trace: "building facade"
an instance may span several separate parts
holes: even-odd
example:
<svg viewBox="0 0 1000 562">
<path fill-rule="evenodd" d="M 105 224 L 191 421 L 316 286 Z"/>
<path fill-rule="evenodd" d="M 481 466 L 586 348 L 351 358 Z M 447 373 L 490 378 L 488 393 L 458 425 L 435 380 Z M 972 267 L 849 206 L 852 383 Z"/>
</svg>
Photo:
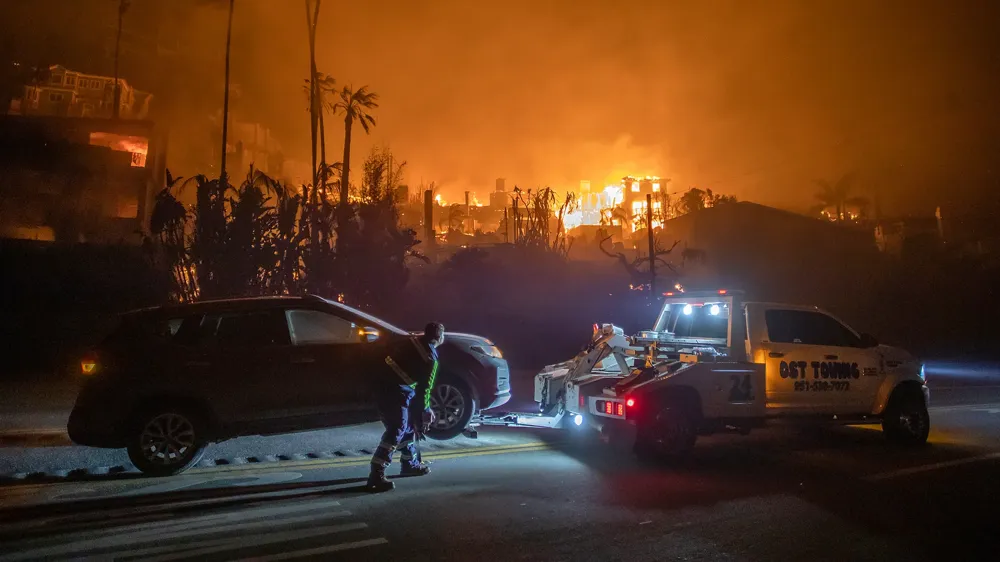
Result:
<svg viewBox="0 0 1000 562">
<path fill-rule="evenodd" d="M 49 68 L 46 78 L 25 86 L 23 98 L 12 100 L 10 114 L 30 116 L 91 117 L 114 117 L 115 81 L 113 77 L 87 74 L 71 70 L 59 65 L 54 65 Z M 152 94 L 132 88 L 124 78 L 118 78 L 120 90 L 120 106 L 119 117 L 127 119 L 145 119 L 148 115 Z"/>
</svg>

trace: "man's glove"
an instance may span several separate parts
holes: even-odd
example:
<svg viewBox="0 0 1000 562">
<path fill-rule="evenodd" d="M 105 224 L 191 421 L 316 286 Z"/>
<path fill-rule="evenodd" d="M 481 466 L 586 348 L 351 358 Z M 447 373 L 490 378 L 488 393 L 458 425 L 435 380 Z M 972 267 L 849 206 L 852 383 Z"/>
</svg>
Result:
<svg viewBox="0 0 1000 562">
<path fill-rule="evenodd" d="M 432 410 L 430 409 L 425 409 L 422 414 L 421 433 L 425 433 L 429 431 L 430 427 L 434 422 L 436 418 Z"/>
</svg>

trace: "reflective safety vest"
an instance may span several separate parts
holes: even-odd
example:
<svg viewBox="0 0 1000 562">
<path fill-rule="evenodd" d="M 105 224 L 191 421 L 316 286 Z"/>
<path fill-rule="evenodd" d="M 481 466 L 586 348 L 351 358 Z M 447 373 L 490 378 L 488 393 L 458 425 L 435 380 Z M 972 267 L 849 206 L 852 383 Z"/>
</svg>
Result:
<svg viewBox="0 0 1000 562">
<path fill-rule="evenodd" d="M 430 409 L 430 397 L 435 381 L 438 368 L 438 361 L 430 355 L 420 342 L 415 338 L 410 338 L 410 340 L 418 352 L 425 363 L 432 363 L 431 371 L 427 381 L 427 385 L 424 391 L 424 409 Z M 401 380 L 405 386 L 406 385 L 416 389 L 418 382 L 412 377 L 391 357 L 387 355 L 385 358 L 385 362 Z"/>
</svg>

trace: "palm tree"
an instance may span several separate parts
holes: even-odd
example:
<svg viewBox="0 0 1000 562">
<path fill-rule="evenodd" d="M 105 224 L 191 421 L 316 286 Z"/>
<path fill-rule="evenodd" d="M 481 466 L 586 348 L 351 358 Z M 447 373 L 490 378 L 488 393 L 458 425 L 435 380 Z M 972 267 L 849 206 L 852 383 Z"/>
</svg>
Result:
<svg viewBox="0 0 1000 562">
<path fill-rule="evenodd" d="M 319 167 L 317 163 L 317 141 L 318 127 L 322 114 L 322 109 L 319 102 L 319 91 L 318 74 L 315 55 L 315 46 L 318 17 L 321 7 L 321 0 L 305 0 L 310 62 L 310 77 L 308 81 L 310 106 L 311 158 L 312 170 L 313 196 L 306 199 L 315 203 L 315 193 L 319 183 Z"/>
<path fill-rule="evenodd" d="M 336 82 L 334 78 L 318 71 L 315 75 L 315 82 L 307 79 L 304 89 L 310 101 L 310 111 L 312 111 L 313 99 L 316 103 L 315 106 L 318 110 L 318 131 L 320 150 L 319 162 L 315 176 L 325 193 L 331 170 L 331 166 L 326 159 L 325 132 L 325 122 L 324 115 L 327 110 L 333 110 L 333 106 L 328 97 L 335 93 L 335 86 Z M 315 204 L 317 199 L 315 188 L 310 202 Z"/>
<path fill-rule="evenodd" d="M 225 64 L 225 78 L 222 135 L 222 149 L 220 173 L 220 189 L 224 190 L 226 183 L 226 168 L 228 133 L 228 122 L 230 87 L 230 61 L 231 43 L 232 23 L 235 0 L 229 0 L 229 6 L 226 45 Z"/>
<path fill-rule="evenodd" d="M 849 197 L 854 177 L 853 173 L 848 173 L 841 177 L 836 183 L 832 184 L 824 180 L 816 180 L 816 184 L 820 187 L 820 191 L 816 193 L 816 198 L 822 203 L 814 209 L 820 211 L 830 207 L 834 207 L 836 215 L 834 220 L 838 222 L 844 220 L 847 206 L 862 206 L 867 205 L 868 201 L 865 197 Z"/>
<path fill-rule="evenodd" d="M 123 21 L 123 16 L 130 6 L 130 0 L 118 0 L 118 21 L 114 60 L 114 100 L 113 115 L 116 120 L 120 117 L 121 89 L 119 81 L 119 60 Z"/>
<path fill-rule="evenodd" d="M 340 93 L 341 100 L 333 106 L 334 110 L 344 113 L 345 123 L 345 133 L 344 150 L 342 162 L 343 166 L 340 189 L 340 201 L 343 206 L 348 202 L 349 188 L 350 153 L 353 123 L 358 120 L 366 134 L 370 132 L 370 128 L 375 125 L 375 119 L 368 111 L 378 107 L 378 94 L 367 90 L 367 86 L 363 86 L 356 90 L 352 90 L 350 86 L 345 86 Z"/>
</svg>

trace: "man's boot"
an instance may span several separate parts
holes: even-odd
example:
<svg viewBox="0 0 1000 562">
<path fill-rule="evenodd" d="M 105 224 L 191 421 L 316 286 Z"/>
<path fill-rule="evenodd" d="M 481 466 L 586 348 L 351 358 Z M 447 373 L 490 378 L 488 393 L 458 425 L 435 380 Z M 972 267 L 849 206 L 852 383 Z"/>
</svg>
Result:
<svg viewBox="0 0 1000 562">
<path fill-rule="evenodd" d="M 428 465 L 414 459 L 414 460 L 407 462 L 402 462 L 401 467 L 400 476 L 422 476 L 430 473 L 430 469 Z"/>
<path fill-rule="evenodd" d="M 394 489 L 394 483 L 386 479 L 385 472 L 385 467 L 380 465 L 372 464 L 371 469 L 365 489 L 370 493 L 379 493 L 392 490 Z"/>
</svg>

